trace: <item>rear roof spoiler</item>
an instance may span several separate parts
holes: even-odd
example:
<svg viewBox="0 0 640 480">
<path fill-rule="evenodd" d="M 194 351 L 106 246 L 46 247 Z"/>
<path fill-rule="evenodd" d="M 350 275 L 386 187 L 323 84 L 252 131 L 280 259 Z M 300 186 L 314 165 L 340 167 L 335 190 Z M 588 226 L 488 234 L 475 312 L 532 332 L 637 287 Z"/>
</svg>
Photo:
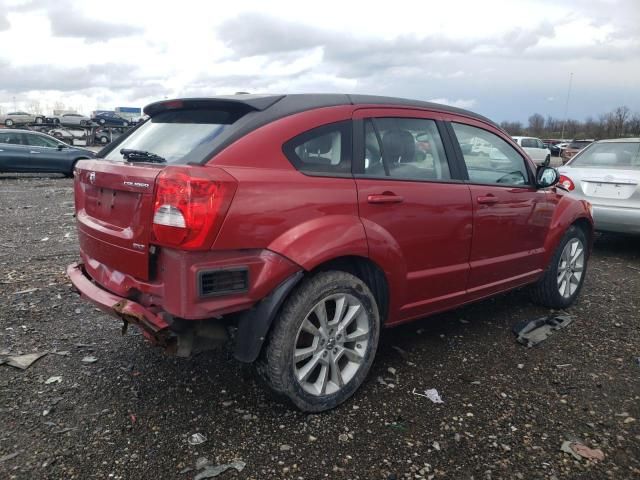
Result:
<svg viewBox="0 0 640 480">
<path fill-rule="evenodd" d="M 143 110 L 146 115 L 153 116 L 159 112 L 176 109 L 241 109 L 247 112 L 252 111 L 262 111 L 272 106 L 284 97 L 284 95 L 268 95 L 246 94 L 233 95 L 204 98 L 191 98 L 164 100 L 147 105 Z"/>
</svg>

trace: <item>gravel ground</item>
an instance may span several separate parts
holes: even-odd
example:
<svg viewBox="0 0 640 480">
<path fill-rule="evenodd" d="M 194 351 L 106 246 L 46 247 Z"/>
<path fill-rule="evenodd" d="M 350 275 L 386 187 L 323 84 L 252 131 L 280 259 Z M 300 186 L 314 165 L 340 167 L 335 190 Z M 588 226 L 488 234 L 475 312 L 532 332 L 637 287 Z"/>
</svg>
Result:
<svg viewBox="0 0 640 480">
<path fill-rule="evenodd" d="M 227 350 L 216 351 L 187 360 L 168 357 L 146 344 L 138 331 L 120 336 L 121 324 L 91 307 L 72 293 L 63 268 L 77 258 L 71 180 L 54 177 L 0 175 L 0 359 L 9 354 L 50 352 L 26 370 L 0 365 L 0 479 L 193 479 L 197 460 L 206 457 L 213 466 L 238 460 L 247 463 L 242 472 L 228 471 L 217 478 L 368 479 L 432 478 L 471 479 L 640 479 L 640 315 L 640 242 L 636 239 L 602 235 L 597 241 L 585 287 L 578 303 L 569 312 L 576 321 L 535 348 L 517 345 L 510 328 L 519 320 L 536 318 L 549 312 L 532 304 L 523 290 L 384 332 L 376 361 L 368 380 L 352 400 L 333 412 L 308 416 L 273 402 L 255 381 L 250 368 L 234 362 Z M 604 462 L 577 460 L 559 449 L 564 440 L 578 440 L 605 453 Z M 436 387 L 445 402 L 441 405 L 411 393 Z M 199 431 L 208 439 L 198 446 L 189 445 L 188 438 Z M 95 357 L 95 363 L 83 362 L 84 357 Z"/>
</svg>

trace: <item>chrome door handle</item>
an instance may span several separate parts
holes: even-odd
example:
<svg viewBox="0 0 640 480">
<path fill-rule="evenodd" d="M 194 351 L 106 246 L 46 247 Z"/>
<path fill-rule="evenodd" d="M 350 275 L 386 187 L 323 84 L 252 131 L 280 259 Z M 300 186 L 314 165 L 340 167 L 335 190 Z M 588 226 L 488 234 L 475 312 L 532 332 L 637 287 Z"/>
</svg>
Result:
<svg viewBox="0 0 640 480">
<path fill-rule="evenodd" d="M 30 154 L 39 154 L 42 152 L 36 151 L 29 151 Z"/>
</svg>

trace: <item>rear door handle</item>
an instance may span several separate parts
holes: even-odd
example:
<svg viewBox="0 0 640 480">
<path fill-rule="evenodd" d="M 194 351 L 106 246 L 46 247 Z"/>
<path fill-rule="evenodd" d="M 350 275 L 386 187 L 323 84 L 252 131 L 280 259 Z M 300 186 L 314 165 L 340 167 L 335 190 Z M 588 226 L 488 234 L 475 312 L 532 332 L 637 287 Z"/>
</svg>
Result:
<svg viewBox="0 0 640 480">
<path fill-rule="evenodd" d="M 400 203 L 404 201 L 404 199 L 402 196 L 396 195 L 390 192 L 386 192 L 382 194 L 373 194 L 368 196 L 367 199 L 368 203 L 377 204 Z"/>
<path fill-rule="evenodd" d="M 493 204 L 498 203 L 499 199 L 495 196 L 493 194 L 489 194 L 485 196 L 478 196 L 476 201 L 480 204 L 489 204 L 489 205 Z"/>
<path fill-rule="evenodd" d="M 42 152 L 36 151 L 31 151 L 28 153 L 33 154 L 39 154 Z"/>
</svg>

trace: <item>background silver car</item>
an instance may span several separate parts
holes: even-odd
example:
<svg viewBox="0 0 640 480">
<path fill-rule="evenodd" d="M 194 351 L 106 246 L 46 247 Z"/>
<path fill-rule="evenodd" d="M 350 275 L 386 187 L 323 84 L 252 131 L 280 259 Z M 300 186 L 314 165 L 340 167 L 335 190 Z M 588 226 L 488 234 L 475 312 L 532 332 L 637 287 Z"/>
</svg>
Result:
<svg viewBox="0 0 640 480">
<path fill-rule="evenodd" d="M 80 114 L 74 113 L 64 113 L 59 115 L 55 115 L 51 118 L 53 121 L 55 123 L 67 126 L 85 126 L 91 125 L 92 122 L 90 118 Z"/>
<path fill-rule="evenodd" d="M 602 140 L 593 143 L 579 152 L 565 165 L 558 169 L 561 175 L 560 184 L 569 190 L 573 196 L 589 201 L 593 207 L 593 215 L 596 229 L 601 231 L 640 234 L 640 138 L 628 138 L 626 139 Z"/>
<path fill-rule="evenodd" d="M 9 127 L 20 124 L 34 123 L 41 124 L 43 123 L 45 118 L 43 115 L 33 114 L 21 111 L 14 112 L 10 112 L 5 114 L 0 114 L 0 123 L 4 124 L 5 126 Z"/>
</svg>

